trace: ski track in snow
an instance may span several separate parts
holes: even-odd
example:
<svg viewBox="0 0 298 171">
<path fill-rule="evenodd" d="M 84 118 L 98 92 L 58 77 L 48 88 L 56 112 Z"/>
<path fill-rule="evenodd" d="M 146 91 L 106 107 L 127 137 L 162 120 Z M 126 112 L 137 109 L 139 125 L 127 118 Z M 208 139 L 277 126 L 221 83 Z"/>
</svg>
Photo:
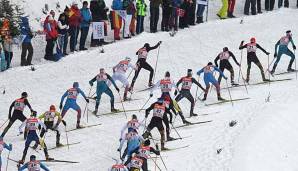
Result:
<svg viewBox="0 0 298 171">
<path fill-rule="evenodd" d="M 179 31 L 174 38 L 165 33 L 152 34 L 146 33 L 132 39 L 105 46 L 106 53 L 100 54 L 97 49 L 89 52 L 80 52 L 69 56 L 56 63 L 46 62 L 35 66 L 37 71 L 32 72 L 29 67 L 17 67 L 0 74 L 0 88 L 3 84 L 6 89 L 6 94 L 0 96 L 0 103 L 1 123 L 6 121 L 9 104 L 24 91 L 29 92 L 29 100 L 34 110 L 37 110 L 39 114 L 47 110 L 50 104 L 58 106 L 62 94 L 71 86 L 74 81 L 79 81 L 81 89 L 87 94 L 89 88 L 88 81 L 96 75 L 100 67 L 105 67 L 110 74 L 111 67 L 125 56 L 131 56 L 133 61 L 136 62 L 135 51 L 146 42 L 154 44 L 159 40 L 163 41 L 160 50 L 158 67 L 155 80 L 162 78 L 165 71 L 170 70 L 172 78 L 176 80 L 185 75 L 187 68 L 192 68 L 194 73 L 209 61 L 213 61 L 216 55 L 226 46 L 235 54 L 237 59 L 240 60 L 240 53 L 238 47 L 241 40 L 247 41 L 252 36 L 256 37 L 259 44 L 267 50 L 273 53 L 275 43 L 286 30 L 291 29 L 297 44 L 298 22 L 298 14 L 296 9 L 284 9 L 273 12 L 244 18 L 244 24 L 240 24 L 240 18 L 222 21 L 214 21 L 191 28 Z M 191 121 L 197 121 L 214 120 L 211 122 L 177 129 L 182 136 L 192 135 L 192 137 L 166 143 L 167 148 L 190 145 L 190 147 L 162 153 L 168 169 L 177 171 L 186 170 L 192 171 L 199 170 L 297 170 L 296 162 L 298 158 L 295 146 L 298 141 L 295 134 L 297 127 L 295 123 L 297 107 L 295 103 L 297 95 L 297 82 L 293 73 L 272 78 L 292 78 L 293 80 L 273 83 L 256 86 L 248 86 L 248 95 L 243 87 L 231 88 L 232 98 L 250 97 L 249 100 L 234 102 L 234 107 L 229 103 L 207 107 L 198 100 L 195 109 L 196 113 L 210 113 L 218 111 L 221 113 L 212 114 L 189 119 Z M 102 123 L 102 125 L 71 132 L 68 133 L 70 143 L 80 141 L 79 145 L 70 146 L 70 151 L 67 147 L 49 151 L 50 156 L 59 159 L 79 161 L 79 164 L 47 163 L 51 170 L 72 170 L 78 168 L 85 170 L 107 170 L 114 162 L 111 158 L 118 158 L 119 154 L 116 150 L 119 144 L 120 130 L 126 121 L 125 115 L 121 113 L 116 115 L 102 116 L 97 118 L 89 114 L 89 123 L 86 122 L 86 117 L 82 119 L 82 125 Z M 11 154 L 11 158 L 20 160 L 24 146 L 24 142 L 21 136 L 16 137 L 18 127 L 21 123 L 17 120 L 4 139 L 13 144 L 14 149 Z M 134 93 L 133 98 L 142 98 L 142 100 L 134 101 L 125 103 L 125 109 L 139 109 L 149 97 L 149 92 Z M 135 86 L 136 91 L 144 88 L 147 84 L 149 72 L 142 70 Z M 65 117 L 68 129 L 75 128 L 76 113 L 70 110 Z M 108 97 L 103 94 L 99 112 L 104 113 L 109 111 L 110 106 Z M 251 83 L 259 82 L 261 78 L 258 68 L 252 64 L 251 75 Z M 46 136 L 46 142 L 49 149 L 55 145 L 55 133 L 50 131 Z M 287 66 L 289 58 L 283 57 L 277 69 L 277 73 L 283 71 Z M 182 100 L 180 104 L 187 118 L 190 105 L 187 100 Z M 157 52 L 156 50 L 149 53 L 148 62 L 154 67 Z M 267 57 L 258 50 L 258 56 L 265 69 L 267 64 Z M 207 103 L 211 103 L 216 101 L 214 89 L 208 96 Z M 141 121 L 144 116 L 144 112 L 127 112 L 129 118 L 136 113 Z M 246 75 L 246 51 L 243 52 L 242 70 Z M 35 154 L 40 158 L 44 158 L 43 151 L 37 153 L 29 149 L 27 156 L 27 160 L 30 154 Z M 147 105 L 151 104 L 159 95 L 158 89 Z M 83 98 L 79 97 L 78 102 L 83 110 L 85 106 Z M 62 133 L 61 142 L 66 143 L 64 128 L 61 126 Z M 229 99 L 228 90 L 222 90 L 222 97 Z M 231 128 L 228 123 L 232 120 L 237 120 L 237 124 Z M 15 163 L 9 161 L 9 170 L 14 170 Z M 264 102 L 270 90 L 271 95 L 270 102 Z M 153 136 L 159 138 L 159 132 L 154 128 Z M 149 160 L 149 169 L 154 170 L 154 164 Z M 179 116 L 176 120 L 175 125 L 182 124 Z M 89 109 L 94 110 L 94 102 L 88 105 Z M 119 101 L 119 97 L 112 86 L 116 100 Z M 238 69 L 235 67 L 235 76 L 238 80 Z M 158 165 L 165 170 L 160 160 L 157 160 Z M 122 109 L 121 103 L 117 103 L 115 107 Z M 176 133 L 172 130 L 171 135 L 177 137 Z M 7 157 L 7 150 L 1 154 Z M 191 90 L 195 94 L 196 86 Z M 222 149 L 221 153 L 217 154 L 218 149 Z M 28 115 L 29 109 L 24 111 Z M 223 80 L 222 87 L 226 86 Z M 2 163 L 6 163 L 5 158 Z M 200 82 L 204 85 L 201 78 Z"/>
</svg>

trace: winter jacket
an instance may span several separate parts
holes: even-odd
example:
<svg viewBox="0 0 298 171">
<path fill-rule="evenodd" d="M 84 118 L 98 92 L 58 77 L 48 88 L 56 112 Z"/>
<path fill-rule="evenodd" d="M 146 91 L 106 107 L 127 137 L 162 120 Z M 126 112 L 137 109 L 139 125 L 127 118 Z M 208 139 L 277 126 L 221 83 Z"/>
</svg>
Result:
<svg viewBox="0 0 298 171">
<path fill-rule="evenodd" d="M 144 0 L 137 0 L 136 3 L 137 15 L 140 16 L 146 16 L 147 8 L 147 6 Z"/>
<path fill-rule="evenodd" d="M 172 2 L 172 6 L 175 7 L 180 7 L 181 3 L 182 4 L 181 0 L 173 0 Z"/>
<path fill-rule="evenodd" d="M 105 20 L 108 20 L 108 18 L 107 14 L 108 8 L 107 8 L 105 3 L 104 0 L 91 0 L 90 5 L 90 9 L 92 16 L 92 20 L 93 22 L 97 22 Z"/>
<path fill-rule="evenodd" d="M 157 8 L 159 8 L 160 4 L 161 6 L 162 0 L 150 0 L 150 7 Z"/>
<path fill-rule="evenodd" d="M 58 33 L 62 35 L 65 35 L 68 31 L 68 16 L 63 13 L 61 14 L 60 15 L 58 21 Z M 60 19 L 62 18 L 60 17 L 65 16 L 65 20 Z"/>
<path fill-rule="evenodd" d="M 69 17 L 69 26 L 72 27 L 79 27 L 81 22 L 82 22 L 82 17 L 79 9 L 74 5 L 70 8 Z"/>
<path fill-rule="evenodd" d="M 135 15 L 136 11 L 136 6 L 135 8 L 134 0 L 123 0 L 123 10 L 126 10 L 127 14 L 130 15 Z"/>
<path fill-rule="evenodd" d="M 21 35 L 23 36 L 23 40 L 22 43 L 31 43 L 31 38 L 32 40 L 33 35 L 29 26 L 28 18 L 26 17 L 21 17 L 21 21 L 20 25 L 21 31 Z"/>
<path fill-rule="evenodd" d="M 1 51 L 0 54 L 0 71 L 3 71 L 7 69 L 7 61 L 5 59 L 5 55 L 3 51 Z"/>
<path fill-rule="evenodd" d="M 81 25 L 79 26 L 84 27 L 89 27 L 90 25 L 90 23 L 92 20 L 91 12 L 89 8 L 81 8 L 80 11 L 82 19 Z"/>
<path fill-rule="evenodd" d="M 123 5 L 121 0 L 113 0 L 112 3 L 112 9 L 115 10 L 122 10 L 123 9 Z"/>
<path fill-rule="evenodd" d="M 52 39 L 56 40 L 58 36 L 58 29 L 57 31 L 58 27 L 57 22 L 55 20 L 51 21 L 48 20 L 48 17 L 47 17 L 44 24 L 44 31 L 46 34 L 46 40 L 52 40 Z"/>
</svg>

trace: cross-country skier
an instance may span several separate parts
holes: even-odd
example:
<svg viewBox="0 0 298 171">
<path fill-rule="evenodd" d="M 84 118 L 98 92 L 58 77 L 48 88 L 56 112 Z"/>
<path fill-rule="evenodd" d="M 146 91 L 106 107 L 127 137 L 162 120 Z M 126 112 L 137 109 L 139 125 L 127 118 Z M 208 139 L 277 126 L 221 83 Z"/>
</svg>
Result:
<svg viewBox="0 0 298 171">
<path fill-rule="evenodd" d="M 28 95 L 27 92 L 23 92 L 21 95 L 21 98 L 17 99 L 10 105 L 8 118 L 9 120 L 9 122 L 7 126 L 4 130 L 1 135 L 3 138 L 9 129 L 13 124 L 16 120 L 21 120 L 19 121 L 23 122 L 27 119 L 26 118 L 23 113 L 25 106 L 28 106 L 32 114 L 33 110 L 29 102 L 27 99 Z M 11 115 L 12 108 L 14 108 L 13 114 Z M 26 135 L 25 133 L 24 136 Z"/>
<path fill-rule="evenodd" d="M 132 157 L 132 158 L 129 164 L 129 166 L 130 170 L 128 171 L 141 171 L 141 169 L 143 166 L 143 161 L 139 156 L 136 156 Z"/>
<path fill-rule="evenodd" d="M 123 164 L 115 164 L 107 171 L 129 171 L 127 167 Z"/>
<path fill-rule="evenodd" d="M 111 112 L 116 112 L 120 110 L 114 108 L 114 96 L 111 90 L 108 86 L 108 83 L 106 82 L 110 81 L 114 86 L 118 93 L 120 91 L 115 82 L 110 75 L 105 72 L 104 68 L 100 68 L 100 73 L 91 80 L 89 82 L 90 86 L 93 86 L 93 82 L 97 81 L 96 96 L 96 102 L 94 114 L 97 114 L 99 105 L 101 98 L 102 93 L 104 93 L 110 96 L 111 110 Z"/>
<path fill-rule="evenodd" d="M 140 126 L 146 126 L 141 122 L 139 122 L 137 117 L 134 113 L 132 116 L 132 119 L 127 122 L 124 126 L 121 131 L 121 135 L 120 139 L 121 138 L 125 135 L 125 131 L 128 130 L 128 133 L 133 130 L 138 130 Z"/>
<path fill-rule="evenodd" d="M 28 162 L 18 169 L 18 171 L 25 171 L 23 170 L 28 169 L 28 171 L 40 171 L 40 169 L 43 169 L 45 171 L 50 171 L 44 164 L 37 160 L 36 161 L 36 157 L 35 155 L 31 155 L 30 157 L 30 161 Z"/>
<path fill-rule="evenodd" d="M 220 63 L 219 68 L 223 73 L 226 68 L 230 73 L 231 83 L 233 85 L 237 85 L 234 81 L 234 70 L 232 66 L 229 61 L 229 58 L 232 57 L 235 63 L 240 67 L 240 65 L 236 59 L 234 55 L 231 51 L 229 51 L 228 47 L 224 47 L 223 50 L 223 52 L 219 53 L 217 57 L 215 58 L 214 62 L 217 68 L 218 66 L 218 60 L 220 60 Z M 220 83 L 222 78 L 221 74 L 218 79 L 219 85 Z"/>
<path fill-rule="evenodd" d="M 1 171 L 2 165 L 2 160 L 1 156 L 2 152 L 4 149 L 4 148 L 8 150 L 8 151 L 12 151 L 12 144 L 7 145 L 3 140 L 3 137 L 0 136 L 0 171 Z"/>
<path fill-rule="evenodd" d="M 286 32 L 286 36 L 283 36 L 275 45 L 275 50 L 274 57 L 276 57 L 276 60 L 272 69 L 270 72 L 272 74 L 274 73 L 278 63 L 279 63 L 280 59 L 283 54 L 290 56 L 291 59 L 288 66 L 287 70 L 288 72 L 292 72 L 296 70 L 292 69 L 292 65 L 295 59 L 295 57 L 294 53 L 290 50 L 289 51 L 288 45 L 291 41 L 291 43 L 295 52 L 296 48 L 296 47 L 293 41 L 292 34 L 290 30 L 289 30 L 287 31 Z M 278 52 L 277 50 L 278 48 Z"/>
<path fill-rule="evenodd" d="M 181 118 L 183 122 L 183 124 L 190 124 L 190 122 L 186 120 L 180 107 L 175 99 L 172 99 L 168 96 L 167 95 L 164 99 L 165 102 L 168 109 L 174 113 L 176 115 L 178 115 L 178 113 Z"/>
<path fill-rule="evenodd" d="M 131 159 L 133 153 L 137 152 L 139 148 L 141 143 L 144 142 L 144 138 L 138 134 L 137 130 L 133 129 L 133 130 L 126 134 L 125 137 L 122 137 L 119 148 L 116 150 L 119 152 L 121 152 L 121 150 L 126 140 L 127 142 L 127 162 L 126 160 L 125 165 L 127 165 Z M 125 155 L 121 158 L 123 161 L 126 156 Z"/>
<path fill-rule="evenodd" d="M 153 153 L 157 155 L 160 155 L 160 151 L 150 146 L 150 141 L 148 138 L 141 146 L 139 149 L 138 153 L 135 155 L 137 156 L 141 159 L 143 160 L 142 169 L 144 171 L 148 171 L 148 167 L 147 160 L 150 156 L 150 153 Z"/>
<path fill-rule="evenodd" d="M 25 147 L 23 153 L 22 159 L 18 162 L 21 164 L 23 164 L 25 160 L 28 149 L 31 142 L 34 141 L 43 147 L 46 160 L 52 160 L 54 159 L 49 157 L 47 148 L 45 143 L 40 141 L 36 131 L 40 125 L 43 129 L 47 129 L 45 124 L 40 120 L 37 118 L 36 117 L 37 112 L 35 111 L 33 111 L 30 117 L 31 118 L 26 119 L 19 128 L 20 134 L 23 134 L 22 129 L 24 126 L 27 131 L 28 129 L 28 133 L 27 138 L 25 143 Z"/>
<path fill-rule="evenodd" d="M 60 145 L 60 131 L 58 129 L 57 125 L 54 125 L 55 118 L 57 118 L 57 121 L 61 122 L 62 120 L 63 125 L 66 126 L 66 122 L 63 120 L 62 119 L 61 115 L 57 110 L 56 112 L 56 107 L 53 105 L 51 105 L 49 111 L 44 112 L 44 113 L 37 118 L 41 120 L 44 119 L 44 124 L 45 124 L 47 129 L 42 129 L 40 134 L 40 138 L 43 138 L 44 135 L 49 129 L 53 131 L 56 131 L 56 146 L 58 147 L 62 145 L 61 143 Z M 36 143 L 33 148 L 37 148 L 38 144 Z"/>
<path fill-rule="evenodd" d="M 193 116 L 198 116 L 197 114 L 193 113 L 194 108 L 195 104 L 195 101 L 190 91 L 192 86 L 192 83 L 194 83 L 199 87 L 205 92 L 205 90 L 197 80 L 196 82 L 196 79 L 192 77 L 192 69 L 188 69 L 187 72 L 187 76 L 183 77 L 177 82 L 176 87 L 179 87 L 180 84 L 182 84 L 181 90 L 179 92 L 178 96 L 176 96 L 178 92 L 177 89 L 174 94 L 176 97 L 175 99 L 178 103 L 181 99 L 186 98 L 190 101 L 191 104 L 190 113 L 191 118 Z"/>
<path fill-rule="evenodd" d="M 170 113 L 169 109 L 167 108 L 164 102 L 164 99 L 160 98 L 148 108 L 146 110 L 145 118 L 147 118 L 151 110 L 153 110 L 153 116 L 148 126 L 147 127 L 146 131 L 143 135 L 144 138 L 148 138 L 149 137 L 151 133 L 150 132 L 152 129 L 156 127 L 158 130 L 160 134 L 161 138 L 161 150 L 166 150 L 165 146 L 165 133 L 164 129 L 163 124 L 162 124 L 165 113 Z"/>
<path fill-rule="evenodd" d="M 167 141 L 171 141 L 175 139 L 170 136 L 170 124 L 172 124 L 172 122 L 173 116 L 171 112 L 167 112 L 163 115 L 163 118 L 162 119 L 166 127 L 166 131 Z M 165 105 L 168 110 L 168 111 L 173 110 L 171 111 L 176 112 L 172 104 L 172 106 L 171 105 L 171 100 L 167 95 L 163 100 Z M 170 120 L 167 115 L 168 113 L 170 117 Z M 173 108 L 170 108 L 170 106 L 171 106 Z"/>
<path fill-rule="evenodd" d="M 112 78 L 114 81 L 118 80 L 124 85 L 125 89 L 123 99 L 124 101 L 128 100 L 127 98 L 127 94 L 129 90 L 129 83 L 125 74 L 128 69 L 130 68 L 136 70 L 138 69 L 138 67 L 133 65 L 130 63 L 131 59 L 130 57 L 126 57 L 124 60 L 120 61 L 117 65 L 113 67 L 113 73 Z"/>
<path fill-rule="evenodd" d="M 251 38 L 250 41 L 251 42 L 244 45 L 244 41 L 242 41 L 239 47 L 240 50 L 247 48 L 247 75 L 246 82 L 249 83 L 250 78 L 250 74 L 251 64 L 252 62 L 256 64 L 259 68 L 260 69 L 263 81 L 269 81 L 269 79 L 266 79 L 265 76 L 263 68 L 257 56 L 256 55 L 256 51 L 257 49 L 261 49 L 266 55 L 269 55 L 270 53 L 263 49 L 260 45 L 256 43 L 256 39 L 255 38 Z"/>
<path fill-rule="evenodd" d="M 137 56 L 138 54 L 138 60 L 137 62 L 138 68 L 135 72 L 135 74 L 132 80 L 131 86 L 130 87 L 130 91 L 133 91 L 133 88 L 140 71 L 143 67 L 146 70 L 150 71 L 149 81 L 148 85 L 149 87 L 153 86 L 152 79 L 153 79 L 154 71 L 152 67 L 146 61 L 149 51 L 153 50 L 159 47 L 162 42 L 160 40 L 155 46 L 151 47 L 150 47 L 149 43 L 145 43 L 143 47 L 139 49 L 136 53 Z"/>
<path fill-rule="evenodd" d="M 62 109 L 62 117 L 63 119 L 67 111 L 71 108 L 77 111 L 77 121 L 76 128 L 82 128 L 81 124 L 80 126 L 81 113 L 81 109 L 79 105 L 77 104 L 76 99 L 77 101 L 77 97 L 80 93 L 83 96 L 87 103 L 89 103 L 89 99 L 86 97 L 84 92 L 79 88 L 79 84 L 78 82 L 74 82 L 73 85 L 73 87 L 67 90 L 62 97 L 60 103 L 60 107 L 59 105 L 60 110 Z M 64 107 L 63 104 L 64 100 L 67 96 L 67 99 L 64 105 Z M 61 123 L 58 121 L 57 125 L 59 125 Z M 63 109 L 61 108 L 63 107 Z"/>
<path fill-rule="evenodd" d="M 205 101 L 207 97 L 208 92 L 210 87 L 210 83 L 211 83 L 216 87 L 217 95 L 218 100 L 225 100 L 221 97 L 220 92 L 220 86 L 218 82 L 215 78 L 213 74 L 215 71 L 219 72 L 220 75 L 225 79 L 227 79 L 227 77 L 223 74 L 221 70 L 212 64 L 212 62 L 209 62 L 207 65 L 197 72 L 197 75 L 201 76 L 199 75 L 202 73 L 204 73 L 204 81 L 206 86 L 206 90 L 204 96 L 205 97 L 201 100 Z"/>
</svg>

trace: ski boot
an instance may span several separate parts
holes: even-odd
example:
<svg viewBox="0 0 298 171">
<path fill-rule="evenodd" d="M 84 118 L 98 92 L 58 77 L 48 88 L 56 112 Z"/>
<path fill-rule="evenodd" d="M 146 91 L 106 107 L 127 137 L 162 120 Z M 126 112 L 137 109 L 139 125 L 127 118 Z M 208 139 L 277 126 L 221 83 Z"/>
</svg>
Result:
<svg viewBox="0 0 298 171">
<path fill-rule="evenodd" d="M 290 72 L 294 72 L 295 70 L 296 69 L 288 68 L 287 71 Z"/>
<path fill-rule="evenodd" d="M 148 87 L 152 87 L 153 85 L 152 81 L 149 81 L 148 86 Z"/>
<path fill-rule="evenodd" d="M 78 123 L 77 122 L 76 128 L 78 129 L 85 128 L 82 126 Z"/>
<path fill-rule="evenodd" d="M 50 161 L 55 159 L 48 156 L 50 155 L 46 155 L 46 161 Z"/>
<path fill-rule="evenodd" d="M 36 142 L 32 148 L 35 150 L 37 149 L 38 145 Z"/>
<path fill-rule="evenodd" d="M 170 150 L 168 148 L 164 147 L 164 143 L 161 143 L 161 151 L 163 151 Z"/>
<path fill-rule="evenodd" d="M 56 142 L 56 147 L 60 147 L 64 145 L 59 142 Z"/>
<path fill-rule="evenodd" d="M 204 96 L 202 100 L 202 101 L 206 101 L 207 95 L 208 94 L 204 94 Z"/>
<path fill-rule="evenodd" d="M 169 135 L 167 135 L 167 141 L 173 141 L 175 139 Z"/>
<path fill-rule="evenodd" d="M 188 125 L 192 123 L 184 119 L 183 122 L 183 124 L 184 124 Z"/>
<path fill-rule="evenodd" d="M 146 132 L 142 134 L 144 135 L 142 135 L 144 139 L 149 138 L 147 137 L 152 137 L 151 133 L 147 131 L 144 131 Z"/>
<path fill-rule="evenodd" d="M 92 112 L 95 116 L 97 114 L 98 110 L 97 109 Z"/>
<path fill-rule="evenodd" d="M 190 113 L 190 117 L 194 116 L 198 116 L 198 114 L 192 113 Z"/>
<path fill-rule="evenodd" d="M 220 96 L 218 96 L 218 100 L 221 101 L 225 101 L 227 99 L 225 99 Z"/>
<path fill-rule="evenodd" d="M 115 112 L 114 113 L 121 111 L 119 109 L 111 108 L 111 112 Z"/>
<path fill-rule="evenodd" d="M 271 80 L 264 78 L 263 81 L 265 82 L 269 82 Z"/>
</svg>

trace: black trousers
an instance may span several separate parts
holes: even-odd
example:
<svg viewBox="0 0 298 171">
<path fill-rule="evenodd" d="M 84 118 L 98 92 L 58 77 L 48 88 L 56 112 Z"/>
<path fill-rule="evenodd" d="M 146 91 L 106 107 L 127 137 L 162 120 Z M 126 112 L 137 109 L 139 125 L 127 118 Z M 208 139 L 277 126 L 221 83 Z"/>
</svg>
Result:
<svg viewBox="0 0 298 171">
<path fill-rule="evenodd" d="M 13 56 L 13 52 L 5 51 L 4 50 L 5 58 L 6 62 L 7 60 L 7 68 L 10 68 L 10 66 Z"/>
<path fill-rule="evenodd" d="M 150 6 L 150 32 L 157 32 L 157 28 L 159 17 L 159 7 L 155 8 L 157 7 Z"/>
<path fill-rule="evenodd" d="M 1 136 L 4 137 L 7 132 L 16 120 L 21 120 L 19 121 L 23 122 L 27 119 L 26 118 L 23 113 L 22 111 L 18 110 L 14 110 L 12 115 L 10 119 L 9 118 L 9 122 L 8 124 L 2 133 Z M 25 136 L 25 133 L 24 134 Z"/>
<path fill-rule="evenodd" d="M 255 0 L 246 0 L 245 3 L 244 9 L 244 13 L 245 15 L 249 15 L 249 11 L 251 7 L 251 13 L 252 15 L 256 15 L 257 13 L 256 9 L 256 5 L 257 1 Z"/>
<path fill-rule="evenodd" d="M 187 100 L 191 103 L 190 114 L 193 114 L 194 107 L 195 103 L 194 104 L 194 99 L 190 91 L 191 90 L 183 89 L 182 89 L 175 99 L 177 102 L 178 102 L 184 98 L 189 99 Z"/>
<path fill-rule="evenodd" d="M 163 6 L 162 9 L 162 15 L 161 30 L 164 31 L 168 31 L 169 29 L 170 22 L 171 12 L 171 7 L 167 6 Z"/>
<path fill-rule="evenodd" d="M 226 68 L 230 73 L 230 78 L 232 82 L 234 79 L 234 71 L 232 66 L 228 60 L 221 60 L 220 63 L 220 68 L 219 68 L 223 73 Z M 221 74 L 218 79 L 219 85 L 220 83 L 222 78 Z"/>
<path fill-rule="evenodd" d="M 143 67 L 146 70 L 150 72 L 149 81 L 150 82 L 152 82 L 154 72 L 153 68 L 150 66 L 151 65 L 147 63 L 145 59 L 141 58 L 143 59 L 139 59 L 137 62 L 139 65 L 138 70 L 135 71 L 135 74 L 132 81 L 131 87 L 133 87 L 136 80 L 139 74 L 139 73 Z"/>
<path fill-rule="evenodd" d="M 24 66 L 31 65 L 31 63 L 33 55 L 33 47 L 31 43 L 23 42 L 22 45 L 21 60 L 21 66 Z M 27 50 L 28 52 L 28 57 L 27 54 Z"/>
<path fill-rule="evenodd" d="M 265 0 L 265 9 L 268 11 L 272 11 L 274 9 L 275 1 L 276 0 Z"/>
<path fill-rule="evenodd" d="M 191 3 L 189 9 L 189 17 L 188 24 L 191 25 L 195 25 L 196 13 L 196 3 L 194 2 L 195 3 Z"/>
<path fill-rule="evenodd" d="M 284 2 L 284 7 L 289 8 L 289 0 L 278 0 L 278 8 L 282 7 L 282 6 Z M 298 1 L 297 2 L 298 4 Z"/>
<path fill-rule="evenodd" d="M 45 40 L 47 41 L 45 52 L 45 56 L 43 57 L 47 60 L 54 60 L 53 57 L 54 59 L 53 53 L 55 42 L 55 40 L 54 39 Z"/>
</svg>

